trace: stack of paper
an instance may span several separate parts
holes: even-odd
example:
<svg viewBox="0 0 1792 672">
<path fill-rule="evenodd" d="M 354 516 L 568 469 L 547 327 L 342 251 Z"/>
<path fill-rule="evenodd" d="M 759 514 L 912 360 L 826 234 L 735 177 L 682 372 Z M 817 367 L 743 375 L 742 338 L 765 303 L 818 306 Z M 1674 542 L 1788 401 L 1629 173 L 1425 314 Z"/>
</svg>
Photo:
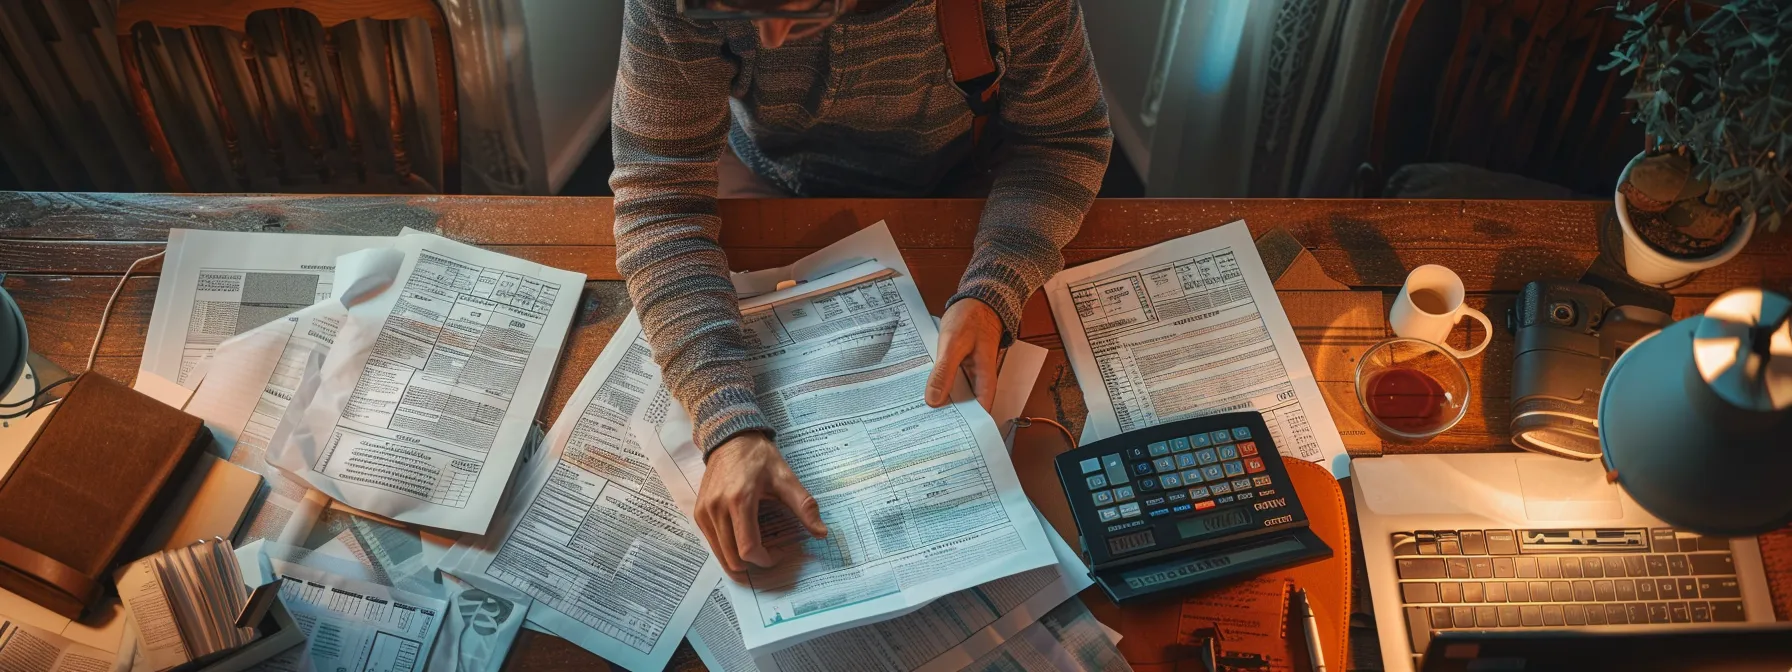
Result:
<svg viewBox="0 0 1792 672">
<path fill-rule="evenodd" d="M 146 670 L 165 670 L 244 646 L 255 638 L 255 629 L 234 625 L 248 601 L 248 593 L 230 544 L 226 540 L 195 544 L 152 555 L 129 565 L 119 577 L 118 592 L 131 619 L 138 625 L 140 655 L 147 659 Z"/>
<path fill-rule="evenodd" d="M 80 644 L 42 628 L 13 620 L 0 613 L 0 670 L 11 672 L 94 672 L 111 668 L 115 654 Z"/>
</svg>

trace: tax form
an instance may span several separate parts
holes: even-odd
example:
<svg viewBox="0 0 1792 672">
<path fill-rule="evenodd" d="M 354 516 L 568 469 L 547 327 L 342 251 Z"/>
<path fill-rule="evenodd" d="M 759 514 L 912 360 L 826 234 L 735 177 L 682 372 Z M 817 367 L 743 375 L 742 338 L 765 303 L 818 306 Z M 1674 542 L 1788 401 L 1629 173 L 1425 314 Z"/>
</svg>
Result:
<svg viewBox="0 0 1792 672">
<path fill-rule="evenodd" d="M 936 354 L 938 333 L 911 278 L 876 258 L 843 271 L 742 302 L 744 332 L 760 405 L 777 431 L 779 450 L 818 503 L 831 535 L 815 540 L 782 508 L 764 507 L 760 523 L 768 547 L 781 561 L 773 568 L 749 568 L 747 585 L 724 581 L 747 649 L 758 656 L 833 632 L 891 618 L 958 591 L 1056 562 L 1041 523 L 1024 495 L 994 423 L 958 378 L 951 405 L 934 410 L 921 400 Z M 693 494 L 702 478 L 703 461 L 691 438 L 690 419 L 661 391 L 636 417 L 636 435 L 662 475 Z M 694 501 L 678 500 L 688 515 Z M 887 229 L 870 230 L 888 242 Z"/>
<path fill-rule="evenodd" d="M 547 436 L 547 449 L 519 479 L 517 493 L 495 522 L 491 536 L 462 538 L 443 560 L 443 569 L 464 576 L 482 576 L 524 592 L 536 600 L 528 616 L 533 623 L 633 672 L 657 672 L 665 667 L 710 590 L 723 575 L 699 531 L 680 510 L 631 433 L 630 418 L 661 387 L 660 374 L 632 311 L 587 372 Z"/>
<path fill-rule="evenodd" d="M 331 295 L 334 263 L 338 256 L 361 249 L 390 245 L 391 237 L 232 232 L 173 229 L 169 235 L 140 368 L 193 390 L 199 383 L 193 371 L 222 341 L 322 301 Z"/>
<path fill-rule="evenodd" d="M 340 577 L 312 567 L 270 557 L 274 577 L 281 581 L 280 598 L 307 636 L 307 642 L 259 665 L 256 669 L 266 672 L 308 672 L 325 669 L 335 672 L 423 672 L 446 611 L 446 603 L 437 598 L 408 593 L 386 586 Z"/>
<path fill-rule="evenodd" d="M 407 523 L 484 534 L 515 467 L 577 306 L 585 277 L 426 234 L 400 236 L 391 244 L 404 258 L 393 285 L 348 309 L 342 326 L 314 376 L 308 371 L 268 449 L 268 462 L 295 474 L 325 494 L 351 507 Z"/>
<path fill-rule="evenodd" d="M 1337 477 L 1347 474 L 1348 454 L 1244 221 L 1238 222 L 1060 272 L 1044 285 L 1056 325 L 1087 405 L 1085 442 L 1180 419 L 1244 410 L 1261 412 L 1281 454 L 1327 465 Z"/>
</svg>

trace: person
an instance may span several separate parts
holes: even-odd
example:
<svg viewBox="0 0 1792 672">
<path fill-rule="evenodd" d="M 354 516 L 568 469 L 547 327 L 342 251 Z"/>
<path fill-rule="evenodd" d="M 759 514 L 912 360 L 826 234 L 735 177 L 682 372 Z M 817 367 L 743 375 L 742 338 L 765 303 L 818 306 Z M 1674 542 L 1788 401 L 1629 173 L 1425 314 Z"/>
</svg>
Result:
<svg viewBox="0 0 1792 672">
<path fill-rule="evenodd" d="M 719 237 L 718 194 L 856 197 L 918 197 L 939 193 L 974 160 L 971 103 L 953 80 L 934 12 L 931 0 L 627 0 L 619 72 L 613 107 L 616 260 L 667 386 L 693 418 L 694 441 L 707 461 L 693 517 L 726 572 L 741 581 L 750 565 L 768 567 L 776 562 L 760 538 L 758 514 L 762 502 L 778 502 L 792 510 L 812 536 L 828 534 L 818 506 L 777 449 L 775 431 L 756 402 L 737 302 Z M 1027 296 L 1064 265 L 1060 250 L 1076 233 L 1107 168 L 1112 135 L 1077 0 L 981 0 L 988 41 L 998 64 L 999 110 L 992 116 L 1002 138 L 970 262 L 941 320 L 938 363 L 927 382 L 925 400 L 936 407 L 947 403 L 954 375 L 962 369 L 984 408 L 992 404 L 1000 352 L 1013 340 Z"/>
</svg>

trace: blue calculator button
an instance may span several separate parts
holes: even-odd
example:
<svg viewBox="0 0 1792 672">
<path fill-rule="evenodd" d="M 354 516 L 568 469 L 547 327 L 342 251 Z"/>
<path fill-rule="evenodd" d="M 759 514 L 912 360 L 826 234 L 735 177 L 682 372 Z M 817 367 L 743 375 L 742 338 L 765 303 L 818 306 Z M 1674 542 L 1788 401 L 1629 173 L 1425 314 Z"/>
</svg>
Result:
<svg viewBox="0 0 1792 672">
<path fill-rule="evenodd" d="M 1112 490 L 1114 500 L 1120 502 L 1125 502 L 1134 499 L 1135 495 L 1132 486 L 1120 486 Z"/>
<path fill-rule="evenodd" d="M 1217 444 L 1225 443 L 1231 440 L 1228 430 L 1221 429 L 1223 430 L 1215 430 L 1210 433 L 1213 444 Z"/>
<path fill-rule="evenodd" d="M 1223 463 L 1223 466 L 1226 476 L 1231 477 L 1240 476 L 1244 475 L 1245 471 L 1244 465 L 1238 461 L 1234 460 Z"/>
<path fill-rule="evenodd" d="M 1228 482 L 1219 482 L 1211 483 L 1208 487 L 1211 492 L 1215 495 L 1229 494 L 1232 490 L 1231 486 Z"/>
<path fill-rule="evenodd" d="M 1142 475 L 1146 475 L 1152 473 L 1152 466 L 1150 462 L 1138 462 L 1133 465 L 1135 474 Z"/>
<path fill-rule="evenodd" d="M 1168 441 L 1172 452 L 1184 452 L 1191 449 L 1191 445 L 1186 437 L 1178 437 Z"/>
<path fill-rule="evenodd" d="M 1159 475 L 1158 479 L 1163 488 L 1171 488 L 1180 487 L 1182 483 L 1179 475 L 1175 473 L 1167 473 Z"/>
<path fill-rule="evenodd" d="M 1184 513 L 1192 510 L 1192 504 L 1183 503 L 1172 507 L 1171 510 L 1176 513 Z"/>
<path fill-rule="evenodd" d="M 1170 454 L 1170 448 L 1168 442 L 1155 442 L 1148 445 L 1148 454 L 1153 457 L 1158 457 Z"/>
<path fill-rule="evenodd" d="M 1142 460 L 1148 457 L 1145 447 L 1130 447 L 1125 450 L 1126 457 L 1130 461 Z"/>
<path fill-rule="evenodd" d="M 1094 473 L 1102 468 L 1101 463 L 1099 458 L 1088 458 L 1080 461 L 1079 465 L 1081 473 L 1086 474 Z"/>
<path fill-rule="evenodd" d="M 1199 450 L 1194 453 L 1199 464 L 1206 465 L 1217 464 L 1220 460 L 1215 449 L 1211 448 L 1207 448 Z"/>
<path fill-rule="evenodd" d="M 1184 485 L 1192 485 L 1200 483 L 1206 480 L 1199 469 L 1191 469 L 1180 473 Z"/>
<path fill-rule="evenodd" d="M 1194 453 L 1183 453 L 1175 455 L 1176 465 L 1178 469 L 1187 469 L 1197 466 L 1197 461 Z"/>
<path fill-rule="evenodd" d="M 1231 434 L 1238 440 L 1245 440 L 1251 438 L 1251 431 L 1246 427 L 1236 427 L 1231 430 Z"/>
<path fill-rule="evenodd" d="M 1238 449 L 1236 444 L 1228 444 L 1217 448 L 1218 455 L 1221 460 L 1233 460 L 1239 457 Z"/>
<path fill-rule="evenodd" d="M 1129 502 L 1118 507 L 1121 517 L 1126 518 L 1138 517 L 1140 514 L 1140 507 L 1138 503 L 1134 502 Z"/>
<path fill-rule="evenodd" d="M 1247 478 L 1232 480 L 1231 485 L 1235 491 L 1241 491 L 1246 490 L 1252 487 L 1251 483 L 1251 479 Z"/>
<path fill-rule="evenodd" d="M 1210 489 L 1206 486 L 1199 486 L 1188 489 L 1187 493 L 1191 499 L 1203 499 L 1210 496 Z"/>
<path fill-rule="evenodd" d="M 1221 480 L 1225 478 L 1225 474 L 1223 469 L 1220 465 L 1215 464 L 1201 468 L 1201 474 L 1205 480 L 1210 481 Z"/>
<path fill-rule="evenodd" d="M 1113 492 L 1108 490 L 1100 490 L 1093 493 L 1093 501 L 1097 506 L 1101 506 L 1113 503 Z"/>
<path fill-rule="evenodd" d="M 1159 457 L 1152 462 L 1156 472 L 1167 472 L 1176 470 L 1177 468 L 1175 459 L 1170 457 Z"/>
<path fill-rule="evenodd" d="M 1176 490 L 1167 494 L 1168 501 L 1172 503 L 1187 501 L 1188 499 L 1188 493 L 1182 490 Z"/>
<path fill-rule="evenodd" d="M 1105 476 L 1101 474 L 1096 474 L 1087 477 L 1086 481 L 1089 488 L 1093 490 L 1104 488 L 1109 484 Z"/>
<path fill-rule="evenodd" d="M 1225 496 L 1221 497 L 1217 497 L 1215 501 L 1220 504 L 1225 504 L 1233 502 L 1236 498 L 1233 496 Z"/>
<path fill-rule="evenodd" d="M 1158 489 L 1158 481 L 1156 477 L 1147 476 L 1139 479 L 1137 483 L 1139 490 L 1145 492 L 1153 491 Z"/>
<path fill-rule="evenodd" d="M 1199 448 L 1211 445 L 1211 440 L 1208 434 L 1204 433 L 1188 437 L 1193 447 Z"/>
<path fill-rule="evenodd" d="M 1111 522 L 1120 518 L 1118 509 L 1114 507 L 1100 508 L 1097 513 L 1101 522 Z"/>
<path fill-rule="evenodd" d="M 1149 511 L 1148 514 L 1151 517 L 1161 517 L 1169 514 L 1169 509 L 1165 508 L 1157 508 Z"/>
</svg>

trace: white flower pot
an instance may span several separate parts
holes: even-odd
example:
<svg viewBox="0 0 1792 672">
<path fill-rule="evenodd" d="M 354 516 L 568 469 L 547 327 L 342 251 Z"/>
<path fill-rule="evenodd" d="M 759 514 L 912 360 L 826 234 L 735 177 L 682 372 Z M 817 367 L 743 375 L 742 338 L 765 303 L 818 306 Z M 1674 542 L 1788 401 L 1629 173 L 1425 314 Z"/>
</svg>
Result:
<svg viewBox="0 0 1792 672">
<path fill-rule="evenodd" d="M 1614 198 L 1617 215 L 1622 230 L 1625 271 L 1634 279 L 1642 283 L 1658 286 L 1670 284 L 1699 271 L 1719 265 L 1737 256 L 1749 241 L 1755 228 L 1754 214 L 1750 213 L 1725 245 L 1709 256 L 1693 259 L 1684 259 L 1670 256 L 1650 246 L 1636 231 L 1629 216 L 1626 199 L 1621 190 L 1614 190 Z M 1645 155 L 1640 152 L 1625 168 L 1618 181 L 1620 185 L 1626 181 L 1631 170 Z"/>
</svg>

